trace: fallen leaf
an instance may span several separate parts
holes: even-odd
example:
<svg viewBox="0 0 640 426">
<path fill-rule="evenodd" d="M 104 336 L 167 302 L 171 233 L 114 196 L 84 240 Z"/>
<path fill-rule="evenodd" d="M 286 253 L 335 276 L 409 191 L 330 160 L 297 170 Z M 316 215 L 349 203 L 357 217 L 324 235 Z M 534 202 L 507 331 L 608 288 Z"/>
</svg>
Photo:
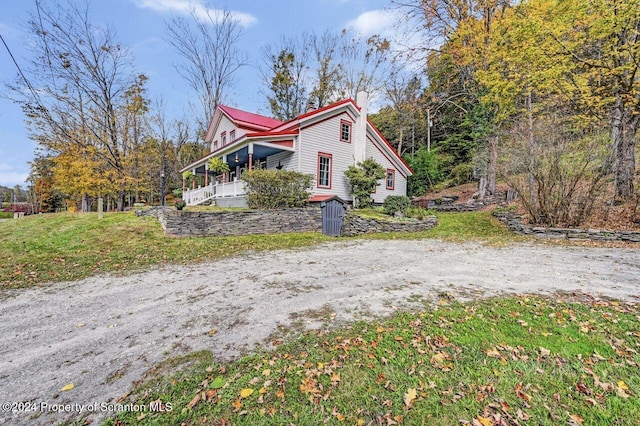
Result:
<svg viewBox="0 0 640 426">
<path fill-rule="evenodd" d="M 500 352 L 495 349 L 497 348 L 493 348 L 489 349 L 485 352 L 487 356 L 491 357 L 498 358 L 501 356 Z"/>
<path fill-rule="evenodd" d="M 550 355 L 551 351 L 543 347 L 540 347 L 540 354 L 542 357 L 546 357 Z"/>
<path fill-rule="evenodd" d="M 530 415 L 529 415 L 520 409 L 517 410 L 517 415 L 518 419 L 525 421 L 529 420 L 530 419 Z"/>
<path fill-rule="evenodd" d="M 407 409 L 411 408 L 411 407 L 417 396 L 417 391 L 415 388 L 411 388 L 409 389 L 408 389 L 404 396 L 403 400 L 405 405 Z"/>
<path fill-rule="evenodd" d="M 61 388 L 61 391 L 68 391 L 73 389 L 74 388 L 74 384 L 73 383 L 69 383 Z"/>
<path fill-rule="evenodd" d="M 618 381 L 617 384 L 619 388 L 625 391 L 629 390 L 629 388 L 624 381 Z"/>
<path fill-rule="evenodd" d="M 486 417 L 479 416 L 475 419 L 483 426 L 494 426 L 494 424 L 491 419 Z"/>
<path fill-rule="evenodd" d="M 187 408 L 189 409 L 191 409 L 196 405 L 197 405 L 201 398 L 199 393 L 195 395 L 195 397 L 187 404 Z"/>
<path fill-rule="evenodd" d="M 442 352 L 439 352 L 431 357 L 431 363 L 441 363 L 445 361 L 447 357 L 447 354 Z"/>
<path fill-rule="evenodd" d="M 213 335 L 217 334 L 217 330 L 215 329 L 213 329 L 209 331 L 208 334 L 209 336 L 213 336 Z"/>
<path fill-rule="evenodd" d="M 211 384 L 211 388 L 216 389 L 222 388 L 226 383 L 226 380 L 221 376 L 219 376 L 215 378 Z"/>
<path fill-rule="evenodd" d="M 575 415 L 570 415 L 569 418 L 570 418 L 569 423 L 570 426 L 581 426 L 584 420 L 581 416 L 577 415 L 573 414 Z"/>
<path fill-rule="evenodd" d="M 240 397 L 242 398 L 246 398 L 250 396 L 254 393 L 254 390 L 250 388 L 242 388 L 240 392 Z"/>
</svg>

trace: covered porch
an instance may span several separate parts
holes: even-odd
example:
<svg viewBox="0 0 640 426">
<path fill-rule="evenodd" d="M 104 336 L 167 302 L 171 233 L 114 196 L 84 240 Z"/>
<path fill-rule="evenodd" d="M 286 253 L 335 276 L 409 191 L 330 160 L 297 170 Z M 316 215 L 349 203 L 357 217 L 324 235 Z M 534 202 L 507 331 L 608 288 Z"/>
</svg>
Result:
<svg viewBox="0 0 640 426">
<path fill-rule="evenodd" d="M 280 134 L 277 140 L 268 140 L 271 138 L 243 138 L 238 141 L 211 153 L 184 168 L 182 172 L 191 171 L 194 177 L 199 176 L 204 177 L 204 186 L 196 184 L 196 179 L 192 179 L 191 188 L 187 188 L 186 180 L 183 175 L 183 199 L 187 206 L 197 205 L 212 201 L 231 206 L 242 206 L 244 202 L 245 191 L 241 176 L 246 170 L 267 169 L 267 158 L 278 153 L 295 151 L 293 135 L 284 140 Z M 209 170 L 209 161 L 213 158 L 220 158 L 229 168 L 229 172 L 217 173 Z M 282 169 L 280 163 L 275 169 Z M 237 203 L 231 198 L 238 198 Z"/>
</svg>

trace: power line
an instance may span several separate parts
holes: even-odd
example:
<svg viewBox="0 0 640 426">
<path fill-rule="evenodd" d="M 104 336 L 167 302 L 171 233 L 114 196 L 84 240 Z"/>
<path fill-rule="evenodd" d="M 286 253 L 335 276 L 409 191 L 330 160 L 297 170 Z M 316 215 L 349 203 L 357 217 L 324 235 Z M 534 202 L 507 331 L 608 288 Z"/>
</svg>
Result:
<svg viewBox="0 0 640 426">
<path fill-rule="evenodd" d="M 14 56 L 1 33 L 0 38 L 20 75 L 24 81 L 40 107 L 42 107 L 42 104 L 38 95 L 33 87 L 29 81 L 26 77 L 16 60 Z"/>
</svg>

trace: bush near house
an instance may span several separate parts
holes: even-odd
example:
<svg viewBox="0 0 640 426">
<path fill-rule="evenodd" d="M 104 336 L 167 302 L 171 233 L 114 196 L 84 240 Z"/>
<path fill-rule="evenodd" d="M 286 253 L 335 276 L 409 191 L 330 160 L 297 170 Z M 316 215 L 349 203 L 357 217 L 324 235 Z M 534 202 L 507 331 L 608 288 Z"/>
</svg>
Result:
<svg viewBox="0 0 640 426">
<path fill-rule="evenodd" d="M 391 215 L 395 215 L 398 211 L 403 215 L 405 215 L 408 208 L 411 204 L 410 199 L 406 196 L 397 196 L 393 195 L 387 197 L 384 201 L 383 206 L 383 210 L 386 214 Z"/>
<path fill-rule="evenodd" d="M 310 196 L 309 190 L 312 188 L 313 176 L 294 171 L 284 170 L 254 170 L 245 172 L 242 176 L 242 179 L 245 183 L 245 189 L 247 196 L 247 203 L 250 208 L 259 209 L 270 209 L 302 207 L 306 204 Z"/>
</svg>

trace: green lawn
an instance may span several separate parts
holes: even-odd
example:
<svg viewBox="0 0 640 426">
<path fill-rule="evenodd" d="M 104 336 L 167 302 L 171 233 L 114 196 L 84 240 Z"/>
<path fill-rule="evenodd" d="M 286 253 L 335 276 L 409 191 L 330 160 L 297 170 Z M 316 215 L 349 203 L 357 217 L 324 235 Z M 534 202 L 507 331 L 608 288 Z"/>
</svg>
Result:
<svg viewBox="0 0 640 426">
<path fill-rule="evenodd" d="M 158 220 L 148 217 L 137 217 L 132 213 L 107 213 L 102 220 L 97 220 L 97 213 L 74 214 L 73 213 L 36 215 L 0 223 L 0 258 L 4 260 L 0 265 L 0 286 L 27 286 L 46 282 L 79 279 L 103 272 L 125 273 L 158 264 L 178 264 L 215 259 L 251 250 L 267 250 L 306 246 L 331 239 L 318 233 L 282 234 L 267 237 L 259 236 L 190 238 L 165 238 Z"/>
<path fill-rule="evenodd" d="M 283 234 L 264 236 L 174 238 L 165 238 L 158 220 L 146 217 L 137 217 L 132 213 L 115 213 L 105 214 L 104 219 L 98 221 L 96 213 L 61 213 L 28 216 L 19 220 L 12 220 L 0 223 L 0 282 L 0 286 L 18 287 L 39 284 L 47 282 L 78 279 L 104 272 L 124 273 L 138 270 L 157 264 L 199 262 L 252 250 L 266 250 L 301 247 L 334 240 L 317 233 Z M 427 238 L 437 238 L 455 241 L 478 239 L 491 243 L 501 243 L 519 240 L 487 212 L 438 214 L 439 224 L 435 229 L 425 232 L 410 234 L 394 233 L 370 235 L 362 238 L 406 239 Z"/>
<path fill-rule="evenodd" d="M 159 365 L 139 386 L 130 398 L 138 404 L 161 403 L 172 409 L 169 413 L 124 413 L 106 424 L 132 425 L 145 424 L 170 425 L 230 424 L 237 425 L 318 425 L 322 424 L 377 425 L 397 424 L 418 425 L 633 425 L 640 419 L 640 319 L 639 308 L 618 303 L 567 302 L 536 297 L 516 297 L 449 305 L 447 301 L 420 313 L 403 313 L 379 322 L 358 323 L 340 330 L 310 332 L 272 351 L 249 356 L 227 364 L 216 364 L 209 352 L 203 351 Z"/>
<path fill-rule="evenodd" d="M 227 364 L 216 364 L 210 352 L 198 352 L 160 364 L 139 385 L 127 402 L 171 406 L 170 413 L 124 413 L 117 419 L 108 419 L 107 424 L 173 424 L 308 425 L 322 424 L 377 425 L 405 424 L 472 425 L 629 425 L 640 419 L 640 309 L 619 303 L 566 302 L 535 297 L 518 297 L 454 304 L 444 298 L 436 308 L 426 307 L 422 313 L 401 313 L 378 322 L 358 323 L 338 330 L 309 332 L 268 352 L 251 355 Z M 0 284 L 10 288 L 85 277 L 104 272 L 130 272 L 158 264 L 196 262 L 249 251 L 301 247 L 334 240 L 316 233 L 214 238 L 165 238 L 157 219 L 136 217 L 131 213 L 111 214 L 99 221 L 96 214 L 66 214 L 38 215 L 0 223 Z M 519 241 L 487 212 L 438 214 L 439 226 L 427 232 L 411 234 L 377 234 L 366 238 L 436 238 L 452 241 L 474 240 L 499 244 Z"/>
</svg>

